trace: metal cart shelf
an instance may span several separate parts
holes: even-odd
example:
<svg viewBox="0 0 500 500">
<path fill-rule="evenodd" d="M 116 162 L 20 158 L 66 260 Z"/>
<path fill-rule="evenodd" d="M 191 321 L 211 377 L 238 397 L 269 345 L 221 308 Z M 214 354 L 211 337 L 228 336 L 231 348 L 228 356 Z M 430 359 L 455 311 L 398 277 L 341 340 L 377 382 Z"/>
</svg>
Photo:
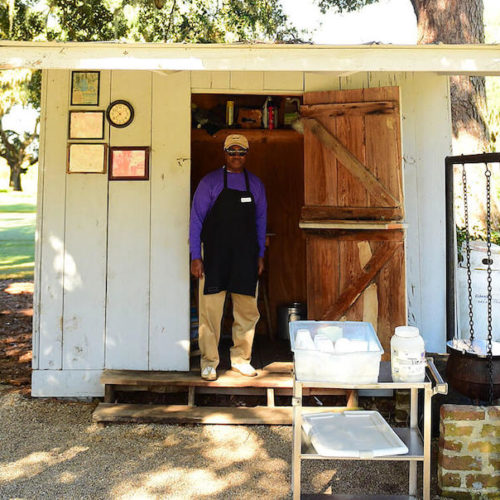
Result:
<svg viewBox="0 0 500 500">
<path fill-rule="evenodd" d="M 370 384 L 348 384 L 317 382 L 297 380 L 294 374 L 293 404 L 292 486 L 293 500 L 301 499 L 301 460 L 367 460 L 390 461 L 409 461 L 409 498 L 415 498 L 417 491 L 417 462 L 423 462 L 423 500 L 430 500 L 431 427 L 431 399 L 436 393 L 447 394 L 447 385 L 442 379 L 433 362 L 432 358 L 427 358 L 427 372 L 425 381 L 417 383 L 393 383 L 391 375 L 390 362 L 381 362 L 378 382 Z M 411 394 L 410 419 L 410 428 L 393 428 L 396 433 L 409 449 L 408 454 L 377 457 L 333 457 L 320 455 L 304 440 L 302 430 L 302 400 L 303 388 L 324 388 L 385 390 L 390 389 L 409 389 Z M 424 427 L 422 435 L 418 427 L 418 390 L 424 390 Z M 393 498 L 402 498 L 400 495 Z"/>
</svg>

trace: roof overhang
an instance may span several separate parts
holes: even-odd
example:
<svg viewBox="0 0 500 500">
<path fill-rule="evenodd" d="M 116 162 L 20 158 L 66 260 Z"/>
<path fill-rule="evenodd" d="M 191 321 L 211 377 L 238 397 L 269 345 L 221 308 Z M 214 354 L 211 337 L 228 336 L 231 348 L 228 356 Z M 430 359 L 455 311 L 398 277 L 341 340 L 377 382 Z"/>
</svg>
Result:
<svg viewBox="0 0 500 500">
<path fill-rule="evenodd" d="M 24 68 L 41 69 L 94 69 L 178 71 L 182 70 L 199 71 L 291 71 L 355 73 L 361 71 L 414 72 L 433 72 L 452 75 L 481 75 L 500 76 L 500 45 L 413 45 L 409 46 L 387 45 L 361 45 L 349 46 L 274 44 L 188 44 L 85 42 L 17 42 L 1 40 L 0 45 L 0 69 Z"/>
</svg>

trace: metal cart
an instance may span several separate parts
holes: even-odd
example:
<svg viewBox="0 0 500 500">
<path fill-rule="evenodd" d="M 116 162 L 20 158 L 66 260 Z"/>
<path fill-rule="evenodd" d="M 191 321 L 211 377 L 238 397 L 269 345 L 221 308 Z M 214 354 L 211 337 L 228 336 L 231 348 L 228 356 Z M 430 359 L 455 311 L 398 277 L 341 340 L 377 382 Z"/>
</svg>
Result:
<svg viewBox="0 0 500 500">
<path fill-rule="evenodd" d="M 390 362 L 381 362 L 378 382 L 370 384 L 346 384 L 322 382 L 312 382 L 297 380 L 294 373 L 293 403 L 293 439 L 292 462 L 292 486 L 293 500 L 301 499 L 301 461 L 307 459 L 318 460 L 366 460 L 367 458 L 338 457 L 320 456 L 302 437 L 302 400 L 303 388 L 325 388 L 385 390 L 390 389 L 409 389 L 411 394 L 410 419 L 410 426 L 406 428 L 393 428 L 396 433 L 409 449 L 407 454 L 368 458 L 371 460 L 409 461 L 409 498 L 416 497 L 417 489 L 417 462 L 423 462 L 423 500 L 430 500 L 431 434 L 431 398 L 436 394 L 447 394 L 447 385 L 442 379 L 433 362 L 432 358 L 427 358 L 427 373 L 425 382 L 415 383 L 392 383 Z M 418 427 L 418 390 L 424 390 L 424 416 L 423 437 Z"/>
</svg>

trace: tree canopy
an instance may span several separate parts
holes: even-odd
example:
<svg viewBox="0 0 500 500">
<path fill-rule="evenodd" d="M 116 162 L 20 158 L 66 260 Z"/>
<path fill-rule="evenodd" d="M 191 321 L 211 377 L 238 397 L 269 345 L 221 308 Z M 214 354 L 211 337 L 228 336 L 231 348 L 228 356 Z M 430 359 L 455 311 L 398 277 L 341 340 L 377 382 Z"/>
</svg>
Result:
<svg viewBox="0 0 500 500">
<path fill-rule="evenodd" d="M 378 2 L 380 0 L 317 0 L 317 4 L 318 4 L 322 12 L 325 13 L 330 9 L 334 9 L 339 12 L 351 12 L 359 9 L 365 6 Z"/>
<path fill-rule="evenodd" d="M 249 41 L 253 40 L 290 42 L 299 40 L 299 33 L 290 25 L 279 0 L 105 0 L 10 0 L 0 0 L 0 38 L 15 40 L 101 41 L 158 42 L 213 43 Z"/>
</svg>

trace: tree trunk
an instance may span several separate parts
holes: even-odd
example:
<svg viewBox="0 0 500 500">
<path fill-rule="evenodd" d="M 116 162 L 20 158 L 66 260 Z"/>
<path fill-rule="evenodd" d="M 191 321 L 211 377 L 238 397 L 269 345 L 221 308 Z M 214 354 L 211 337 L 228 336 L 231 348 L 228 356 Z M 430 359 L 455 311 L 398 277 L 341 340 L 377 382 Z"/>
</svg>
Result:
<svg viewBox="0 0 500 500">
<path fill-rule="evenodd" d="M 445 44 L 480 44 L 485 42 L 483 14 L 484 10 L 483 0 L 411 0 L 417 19 L 418 37 L 418 44 L 447 43 Z M 450 87 L 453 142 L 453 151 L 454 155 L 481 153 L 489 150 L 490 137 L 486 121 L 487 111 L 485 77 L 450 76 Z M 470 229 L 477 228 L 476 237 L 485 236 L 486 220 L 486 184 L 483 167 L 467 167 L 468 178 Z M 464 227 L 464 212 L 461 177 L 461 171 L 458 167 L 455 172 L 455 189 L 456 195 L 455 220 L 459 226 Z M 492 210 L 492 227 L 497 230 L 500 226 L 500 207 L 495 193 L 497 188 L 493 187 L 491 196 Z"/>
<path fill-rule="evenodd" d="M 483 0 L 411 0 L 417 18 L 418 36 L 418 44 L 442 43 L 451 44 L 479 44 L 484 42 Z M 486 102 L 485 81 L 484 77 L 451 76 L 450 81 L 451 107 L 455 154 L 483 152 L 489 147 L 489 131 L 485 121 L 486 111 Z"/>
<path fill-rule="evenodd" d="M 20 169 L 16 167 L 11 167 L 10 176 L 9 186 L 13 188 L 13 191 L 22 191 L 21 176 L 21 169 Z"/>
</svg>

